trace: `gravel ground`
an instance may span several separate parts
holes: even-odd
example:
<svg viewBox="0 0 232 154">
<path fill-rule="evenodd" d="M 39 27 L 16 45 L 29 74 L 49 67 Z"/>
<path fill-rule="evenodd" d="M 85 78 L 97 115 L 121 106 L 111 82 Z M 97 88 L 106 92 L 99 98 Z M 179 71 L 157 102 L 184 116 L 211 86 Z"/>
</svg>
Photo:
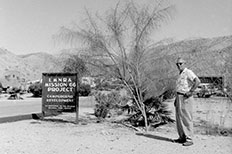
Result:
<svg viewBox="0 0 232 154">
<path fill-rule="evenodd" d="M 192 154 L 232 154 L 232 139 L 231 135 L 225 136 L 215 134 L 207 135 L 207 129 L 200 127 L 205 124 L 203 121 L 209 117 L 208 107 L 204 107 L 204 103 L 200 102 L 195 105 L 195 128 L 194 145 L 189 147 L 184 147 L 180 144 L 171 142 L 171 140 L 177 138 L 177 134 L 174 123 L 165 125 L 147 133 L 135 131 L 135 130 L 120 124 L 107 122 L 107 121 L 99 123 L 97 119 L 92 115 L 94 109 L 90 108 L 80 109 L 79 124 L 74 124 L 75 118 L 75 114 L 71 113 L 65 113 L 55 117 L 48 117 L 44 120 L 27 120 L 0 124 L 0 154 L 143 154 L 141 153 L 148 154 L 171 154 L 175 153 Z M 230 121 L 231 111 L 229 108 L 227 121 Z M 217 122 L 216 117 L 213 122 Z M 169 104 L 173 104 L 171 100 Z"/>
</svg>

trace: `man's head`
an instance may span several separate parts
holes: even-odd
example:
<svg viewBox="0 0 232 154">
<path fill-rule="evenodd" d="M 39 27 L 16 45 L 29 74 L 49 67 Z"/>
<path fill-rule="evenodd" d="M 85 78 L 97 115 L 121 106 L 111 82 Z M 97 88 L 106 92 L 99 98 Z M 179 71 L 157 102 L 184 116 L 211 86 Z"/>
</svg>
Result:
<svg viewBox="0 0 232 154">
<path fill-rule="evenodd" d="M 178 71 L 182 71 L 186 68 L 185 64 L 187 62 L 183 59 L 179 57 L 176 62 L 177 68 L 180 70 Z"/>
</svg>

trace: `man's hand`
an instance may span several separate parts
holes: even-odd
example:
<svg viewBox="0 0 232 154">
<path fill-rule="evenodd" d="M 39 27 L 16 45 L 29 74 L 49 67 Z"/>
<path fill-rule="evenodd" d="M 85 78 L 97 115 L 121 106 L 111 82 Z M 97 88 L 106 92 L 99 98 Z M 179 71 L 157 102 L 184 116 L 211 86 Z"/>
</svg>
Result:
<svg viewBox="0 0 232 154">
<path fill-rule="evenodd" d="M 190 91 L 186 93 L 185 94 L 184 96 L 188 98 L 189 96 L 190 98 L 193 94 L 194 93 Z"/>
</svg>

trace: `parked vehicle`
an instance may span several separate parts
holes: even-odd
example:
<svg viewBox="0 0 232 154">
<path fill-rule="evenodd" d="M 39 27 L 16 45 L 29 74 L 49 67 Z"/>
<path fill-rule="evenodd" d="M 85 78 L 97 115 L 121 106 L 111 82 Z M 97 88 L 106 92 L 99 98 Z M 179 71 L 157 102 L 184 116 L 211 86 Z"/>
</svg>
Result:
<svg viewBox="0 0 232 154">
<path fill-rule="evenodd" d="M 215 94 L 215 89 L 213 84 L 207 83 L 201 83 L 196 90 L 196 94 L 198 97 L 209 98 L 210 96 Z"/>
<path fill-rule="evenodd" d="M 220 89 L 217 88 L 215 91 L 215 96 L 224 97 L 228 97 L 228 90 L 226 88 Z"/>
</svg>

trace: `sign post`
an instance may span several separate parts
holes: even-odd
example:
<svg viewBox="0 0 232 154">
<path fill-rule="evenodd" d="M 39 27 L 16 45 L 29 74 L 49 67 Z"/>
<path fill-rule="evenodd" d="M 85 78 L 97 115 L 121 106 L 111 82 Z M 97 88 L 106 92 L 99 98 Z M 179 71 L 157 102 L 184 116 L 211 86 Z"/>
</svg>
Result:
<svg viewBox="0 0 232 154">
<path fill-rule="evenodd" d="M 76 118 L 75 123 L 78 124 L 79 122 L 79 95 L 76 101 Z M 78 93 L 77 92 L 77 94 L 78 94 Z"/>
<path fill-rule="evenodd" d="M 79 108 L 79 104 L 78 89 L 79 89 L 78 84 L 77 73 L 43 73 L 42 76 L 42 115 L 44 116 L 48 113 L 50 114 L 60 112 L 76 112 L 76 118 L 75 123 L 78 123 Z"/>
</svg>

